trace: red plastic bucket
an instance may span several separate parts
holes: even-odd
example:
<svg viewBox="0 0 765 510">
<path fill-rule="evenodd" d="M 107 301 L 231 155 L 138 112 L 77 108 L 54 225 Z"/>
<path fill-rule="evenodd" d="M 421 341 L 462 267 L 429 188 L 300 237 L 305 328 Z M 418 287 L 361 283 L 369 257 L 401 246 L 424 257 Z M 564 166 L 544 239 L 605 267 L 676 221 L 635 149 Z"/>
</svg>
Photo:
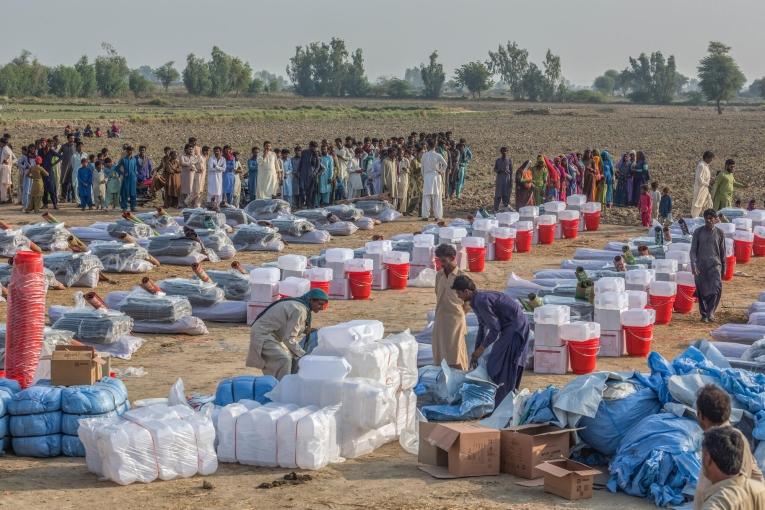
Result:
<svg viewBox="0 0 765 510">
<path fill-rule="evenodd" d="M 522 253 L 530 252 L 532 244 L 533 232 L 531 231 L 517 231 L 516 236 L 515 245 L 517 252 Z"/>
<path fill-rule="evenodd" d="M 649 294 L 649 306 L 656 311 L 656 317 L 655 324 L 668 324 L 672 320 L 673 304 L 675 300 L 675 296 L 657 296 Z"/>
<path fill-rule="evenodd" d="M 573 239 L 577 238 L 578 234 L 579 226 L 579 219 L 574 219 L 572 220 L 561 220 L 562 233 L 562 237 L 566 239 Z"/>
<path fill-rule="evenodd" d="M 751 258 L 752 254 L 753 246 L 753 242 L 734 240 L 734 253 L 737 263 L 744 264 L 749 262 Z"/>
<path fill-rule="evenodd" d="M 753 254 L 757 257 L 761 257 L 765 256 L 765 237 L 760 237 L 755 235 L 753 243 Z"/>
<path fill-rule="evenodd" d="M 369 299 L 371 294 L 373 277 L 371 271 L 365 271 L 363 272 L 347 272 L 347 274 L 349 281 L 352 299 L 357 300 L 362 300 Z"/>
<path fill-rule="evenodd" d="M 696 286 L 681 285 L 677 285 L 677 292 L 673 306 L 675 312 L 683 314 L 691 312 L 696 301 L 695 293 L 696 291 Z"/>
<path fill-rule="evenodd" d="M 584 212 L 585 228 L 588 231 L 597 231 L 599 227 L 601 218 L 601 211 L 595 211 L 597 212 L 585 213 Z"/>
<path fill-rule="evenodd" d="M 726 269 L 724 274 L 722 277 L 722 281 L 730 281 L 733 279 L 735 270 L 736 260 L 735 254 L 726 258 Z"/>
<path fill-rule="evenodd" d="M 585 374 L 593 372 L 596 368 L 597 362 L 597 357 L 600 347 L 600 339 L 597 338 L 584 341 L 567 341 L 571 369 L 574 374 Z"/>
<path fill-rule="evenodd" d="M 555 235 L 555 231 L 556 225 L 538 225 L 538 238 L 539 244 L 548 245 L 553 244 Z"/>
<path fill-rule="evenodd" d="M 629 356 L 633 356 L 646 357 L 650 351 L 653 337 L 653 325 L 646 326 L 623 326 L 627 352 Z"/>
<path fill-rule="evenodd" d="M 470 272 L 483 272 L 485 268 L 485 261 L 486 247 L 467 247 L 466 249 L 468 260 L 468 268 Z"/>
<path fill-rule="evenodd" d="M 309 286 L 313 289 L 317 288 L 322 290 L 329 295 L 330 283 L 329 281 L 311 281 Z M 329 308 L 329 302 L 326 302 L 322 309 L 325 310 Z"/>
<path fill-rule="evenodd" d="M 410 263 L 405 263 L 403 264 L 387 264 L 388 278 L 388 289 L 404 289 L 407 287 L 410 269 Z"/>
<path fill-rule="evenodd" d="M 514 239 L 512 238 L 501 239 L 501 238 L 495 239 L 495 261 L 506 261 L 511 260 L 512 256 L 512 252 L 514 247 Z"/>
</svg>

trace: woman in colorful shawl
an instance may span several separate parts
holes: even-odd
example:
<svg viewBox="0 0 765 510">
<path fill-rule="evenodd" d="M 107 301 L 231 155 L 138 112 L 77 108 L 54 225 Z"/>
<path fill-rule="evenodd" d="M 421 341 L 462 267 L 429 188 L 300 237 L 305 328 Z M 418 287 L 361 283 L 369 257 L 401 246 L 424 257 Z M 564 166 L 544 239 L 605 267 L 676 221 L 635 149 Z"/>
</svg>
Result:
<svg viewBox="0 0 765 510">
<path fill-rule="evenodd" d="M 568 186 L 568 174 L 565 155 L 560 155 L 554 159 L 554 165 L 558 172 L 560 181 L 559 184 L 559 200 L 565 203 L 566 202 Z"/>
<path fill-rule="evenodd" d="M 541 205 L 544 201 L 548 178 L 548 169 L 546 164 L 542 155 L 538 155 L 537 160 L 532 169 L 532 181 L 534 189 L 533 194 L 534 201 L 532 205 Z"/>
<path fill-rule="evenodd" d="M 516 210 L 520 210 L 520 208 L 525 206 L 534 205 L 533 176 L 530 167 L 530 160 L 526 160 L 516 171 L 515 175 L 516 187 L 516 199 L 515 206 Z"/>
<path fill-rule="evenodd" d="M 558 200 L 560 185 L 560 175 L 557 169 L 551 160 L 546 155 L 543 158 L 548 171 L 547 184 L 545 192 L 545 201 L 556 201 Z"/>
<path fill-rule="evenodd" d="M 632 150 L 628 153 L 627 178 L 627 201 L 626 205 L 630 206 L 630 205 L 634 206 L 637 202 L 633 198 L 633 190 L 637 189 L 639 194 L 639 186 L 636 188 L 634 184 L 634 168 L 636 161 L 636 151 Z"/>
<path fill-rule="evenodd" d="M 568 185 L 567 196 L 578 194 L 579 190 L 579 174 L 578 159 L 575 153 L 570 153 L 565 163 L 567 167 L 568 177 Z"/>
<path fill-rule="evenodd" d="M 636 161 L 632 168 L 633 176 L 633 189 L 632 199 L 633 205 L 637 205 L 639 203 L 642 185 L 647 184 L 650 178 L 648 168 L 647 159 L 642 151 L 638 151 L 636 154 Z"/>
<path fill-rule="evenodd" d="M 587 198 L 588 203 L 596 201 L 597 183 L 597 171 L 589 149 L 586 149 L 584 153 L 582 161 L 585 167 L 583 189 L 583 193 Z"/>
<path fill-rule="evenodd" d="M 601 201 L 601 203 L 609 208 L 613 206 L 613 198 L 614 170 L 612 157 L 608 151 L 601 151 L 601 158 L 603 182 L 603 186 L 604 192 Z"/>
<path fill-rule="evenodd" d="M 617 167 L 616 176 L 616 185 L 614 193 L 614 202 L 617 207 L 622 207 L 626 206 L 628 202 L 627 187 L 627 183 L 629 171 L 629 158 L 627 153 L 624 153 Z"/>
</svg>

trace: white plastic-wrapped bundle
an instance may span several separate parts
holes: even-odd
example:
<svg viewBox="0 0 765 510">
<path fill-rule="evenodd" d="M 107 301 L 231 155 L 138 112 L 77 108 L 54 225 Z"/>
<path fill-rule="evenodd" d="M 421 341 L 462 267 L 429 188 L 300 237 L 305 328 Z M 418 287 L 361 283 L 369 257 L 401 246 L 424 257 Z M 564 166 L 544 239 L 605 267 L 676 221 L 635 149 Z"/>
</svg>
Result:
<svg viewBox="0 0 765 510">
<path fill-rule="evenodd" d="M 238 225 L 231 239 L 237 251 L 282 251 L 284 244 L 279 233 L 275 228 L 254 224 Z"/>
<path fill-rule="evenodd" d="M 384 327 L 382 322 L 374 320 L 355 320 L 319 329 L 318 334 L 318 345 L 331 349 L 338 350 L 346 349 L 352 344 L 369 342 L 382 339 L 384 335 Z"/>
<path fill-rule="evenodd" d="M 238 402 L 230 404 L 222 408 L 218 414 L 216 425 L 217 447 L 217 454 L 219 462 L 237 462 L 236 453 L 236 438 L 237 424 L 240 417 L 251 410 L 260 406 L 259 403 L 253 400 L 241 400 Z"/>
<path fill-rule="evenodd" d="M 397 435 L 400 435 L 406 431 L 413 431 L 417 407 L 417 398 L 413 390 L 405 390 L 397 393 L 396 422 L 396 431 Z"/>
<path fill-rule="evenodd" d="M 19 249 L 28 249 L 29 245 L 29 240 L 22 233 L 20 229 L 15 230 L 11 229 L 6 230 L 4 229 L 0 229 L 0 256 L 5 257 L 13 257 Z"/>
<path fill-rule="evenodd" d="M 284 415 L 298 409 L 296 404 L 272 403 L 258 407 L 241 415 L 237 421 L 236 432 L 236 457 L 238 462 L 242 464 L 272 467 L 277 467 L 277 422 Z"/>
<path fill-rule="evenodd" d="M 122 234 L 127 234 L 137 239 L 146 239 L 150 237 L 154 234 L 152 227 L 144 223 L 138 223 L 123 219 L 119 219 L 107 226 L 106 231 L 114 238 L 118 238 L 122 236 Z"/>
<path fill-rule="evenodd" d="M 338 425 L 337 420 L 339 408 L 335 405 L 321 409 L 301 418 L 296 427 L 295 444 L 295 464 L 302 469 L 321 469 L 330 463 L 339 461 Z"/>
<path fill-rule="evenodd" d="M 209 412 L 196 413 L 187 406 L 169 406 L 161 404 L 152 406 L 134 408 L 120 418 L 115 417 L 81 420 L 78 434 L 85 448 L 88 468 L 93 472 L 122 485 L 138 482 L 148 483 L 157 479 L 167 480 L 189 477 L 196 474 L 209 475 L 217 470 L 217 458 L 214 447 L 215 431 Z"/>
<path fill-rule="evenodd" d="M 57 279 L 67 287 L 75 286 L 93 288 L 97 286 L 100 272 L 104 267 L 99 258 L 89 253 L 80 253 L 59 252 L 45 255 L 43 260 L 45 267 L 53 271 Z"/>
<path fill-rule="evenodd" d="M 196 279 L 174 278 L 157 281 L 159 288 L 169 296 L 181 296 L 187 298 L 189 302 L 192 306 L 211 306 L 223 300 L 225 291 L 212 282 L 206 282 Z"/>
<path fill-rule="evenodd" d="M 391 335 L 382 340 L 382 343 L 395 345 L 398 351 L 397 366 L 401 375 L 401 388 L 405 390 L 412 389 L 417 382 L 418 374 L 417 360 L 418 346 L 415 337 L 407 330 L 401 333 Z"/>
<path fill-rule="evenodd" d="M 344 430 L 341 437 L 340 450 L 340 455 L 345 458 L 352 459 L 368 454 L 385 444 L 392 441 L 396 438 L 396 424 L 391 422 L 381 427 L 374 429 L 368 429 L 351 427 Z"/>
<path fill-rule="evenodd" d="M 350 375 L 356 377 L 366 377 L 387 385 L 397 387 L 401 377 L 399 373 L 397 364 L 399 353 L 398 347 L 393 344 L 389 344 L 378 342 L 370 342 L 366 343 L 355 344 L 343 349 L 339 349 L 320 344 L 314 349 L 313 353 L 322 356 L 340 356 L 345 358 L 351 366 Z"/>
<path fill-rule="evenodd" d="M 37 245 L 43 250 L 52 252 L 69 250 L 68 241 L 70 233 L 65 227 L 63 223 L 52 224 L 45 222 L 32 224 L 23 226 L 21 229 L 24 236 Z"/>
<path fill-rule="evenodd" d="M 277 456 L 276 461 L 279 466 L 285 468 L 294 468 L 298 467 L 296 462 L 297 444 L 297 427 L 300 420 L 306 416 L 315 412 L 319 409 L 314 406 L 306 406 L 294 410 L 281 416 L 276 423 L 277 447 Z"/>
</svg>

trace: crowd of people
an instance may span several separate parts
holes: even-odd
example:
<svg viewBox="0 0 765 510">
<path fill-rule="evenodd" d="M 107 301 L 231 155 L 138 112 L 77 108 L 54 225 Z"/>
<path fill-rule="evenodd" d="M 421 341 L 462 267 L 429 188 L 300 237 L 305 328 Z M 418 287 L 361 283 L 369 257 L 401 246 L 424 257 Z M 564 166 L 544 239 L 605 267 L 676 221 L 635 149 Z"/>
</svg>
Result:
<svg viewBox="0 0 765 510">
<path fill-rule="evenodd" d="M 83 133 L 67 126 L 62 144 L 58 136 L 43 138 L 21 148 L 18 159 L 13 151 L 9 133 L 0 138 L 0 201 L 20 203 L 27 213 L 58 206 L 58 202 L 74 202 L 82 209 L 118 209 L 135 211 L 138 202 L 161 196 L 165 208 L 233 205 L 240 208 L 250 200 L 280 198 L 297 208 L 317 208 L 345 200 L 371 196 L 386 197 L 403 214 L 443 219 L 443 198 L 461 197 L 472 153 L 464 139 L 454 140 L 451 132 L 433 133 L 412 133 L 407 137 L 355 139 L 351 137 L 309 142 L 307 147 L 277 148 L 267 141 L 252 148 L 246 161 L 231 145 L 209 147 L 190 137 L 181 151 L 166 146 L 157 164 L 144 146 L 123 145 L 120 154 L 111 154 L 107 148 L 88 154 L 85 145 L 92 132 L 88 124 Z M 119 136 L 119 128 L 114 124 L 109 132 Z"/>
</svg>

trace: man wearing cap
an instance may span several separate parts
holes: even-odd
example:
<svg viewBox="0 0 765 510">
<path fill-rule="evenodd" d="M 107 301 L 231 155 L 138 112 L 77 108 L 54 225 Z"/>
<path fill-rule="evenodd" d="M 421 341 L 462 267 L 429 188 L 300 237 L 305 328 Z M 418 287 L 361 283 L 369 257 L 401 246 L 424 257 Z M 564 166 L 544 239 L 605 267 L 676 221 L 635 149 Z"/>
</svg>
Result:
<svg viewBox="0 0 765 510">
<path fill-rule="evenodd" d="M 726 257 L 725 240 L 723 232 L 715 226 L 717 219 L 717 212 L 713 209 L 708 209 L 703 213 L 705 225 L 698 228 L 693 232 L 690 253 L 690 260 L 692 271 L 695 277 L 696 291 L 702 322 L 713 322 L 715 318 L 715 313 L 721 299 L 722 287 L 722 275 L 725 271 Z"/>
<path fill-rule="evenodd" d="M 297 369 L 296 361 L 307 353 L 300 342 L 311 333 L 312 313 L 319 313 L 328 301 L 328 295 L 322 289 L 313 289 L 299 298 L 285 298 L 271 304 L 256 318 L 251 327 L 250 343 L 246 366 L 262 369 L 264 375 L 271 375 L 280 380 L 287 374 L 296 373 Z"/>
</svg>

